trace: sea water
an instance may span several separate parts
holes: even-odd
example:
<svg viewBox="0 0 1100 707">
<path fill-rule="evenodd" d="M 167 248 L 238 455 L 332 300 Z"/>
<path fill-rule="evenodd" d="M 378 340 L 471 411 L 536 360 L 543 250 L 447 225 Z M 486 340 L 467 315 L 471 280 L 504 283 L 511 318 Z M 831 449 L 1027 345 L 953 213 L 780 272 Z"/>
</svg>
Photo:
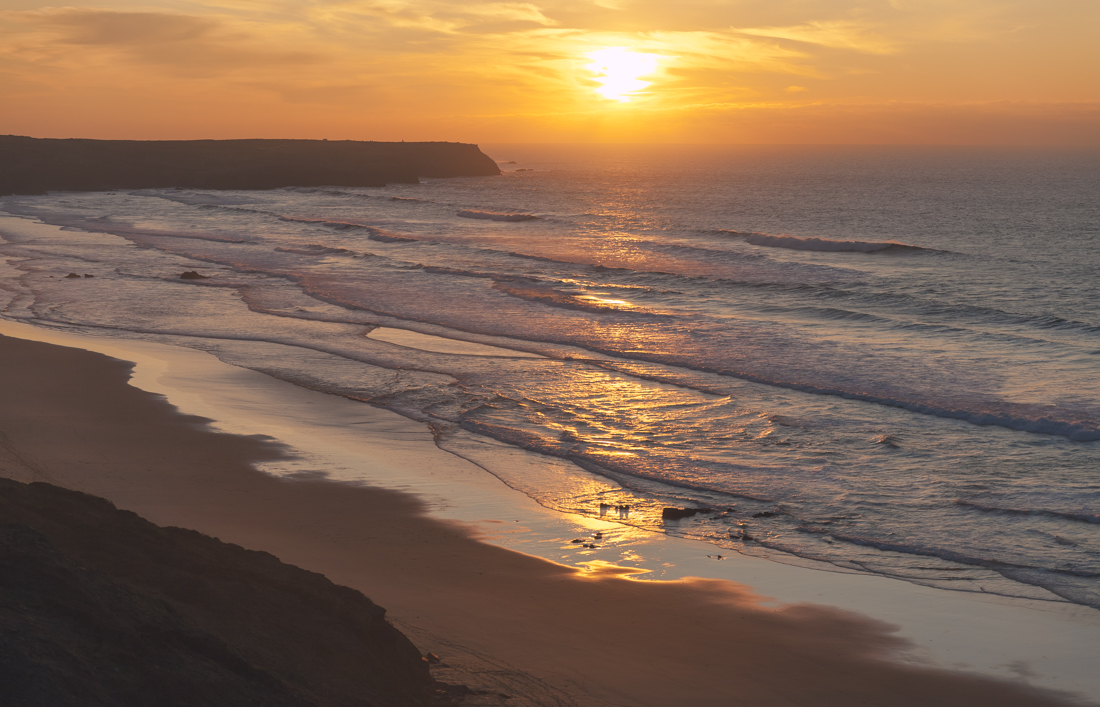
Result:
<svg viewBox="0 0 1100 707">
<path fill-rule="evenodd" d="M 775 560 L 869 572 L 931 586 L 1100 606 L 1100 153 L 1048 150 L 913 148 L 576 147 L 499 145 L 482 148 L 503 167 L 501 177 L 425 180 L 419 185 L 225 192 L 175 189 L 3 197 L 0 224 L 0 301 L 4 316 L 32 323 L 189 346 L 299 385 L 387 408 L 430 425 L 438 447 L 469 459 L 552 510 L 598 516 Z M 508 464 L 501 443 L 553 458 L 546 469 Z M 665 507 L 700 510 L 680 520 L 661 517 Z M 179 279 L 190 270 L 206 279 Z"/>
</svg>

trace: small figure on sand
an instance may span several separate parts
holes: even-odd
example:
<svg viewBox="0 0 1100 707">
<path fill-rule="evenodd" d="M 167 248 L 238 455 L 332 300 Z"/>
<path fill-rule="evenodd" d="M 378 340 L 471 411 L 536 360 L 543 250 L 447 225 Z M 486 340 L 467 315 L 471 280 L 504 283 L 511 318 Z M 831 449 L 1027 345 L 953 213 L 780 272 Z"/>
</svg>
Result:
<svg viewBox="0 0 1100 707">
<path fill-rule="evenodd" d="M 616 511 L 619 519 L 629 519 L 630 505 L 617 505 L 613 507 Z M 602 502 L 599 507 L 599 512 L 601 519 L 609 513 L 613 506 Z"/>
</svg>

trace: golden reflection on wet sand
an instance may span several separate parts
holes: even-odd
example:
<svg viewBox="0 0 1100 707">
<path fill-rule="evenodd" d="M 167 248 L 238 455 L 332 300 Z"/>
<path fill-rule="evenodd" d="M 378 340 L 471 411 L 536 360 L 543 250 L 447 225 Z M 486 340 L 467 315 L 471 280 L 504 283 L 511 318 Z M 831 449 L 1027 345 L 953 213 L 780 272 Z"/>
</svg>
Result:
<svg viewBox="0 0 1100 707">
<path fill-rule="evenodd" d="M 609 577 L 629 578 L 633 575 L 650 573 L 648 569 L 632 567 L 626 567 L 600 560 L 593 560 L 577 564 L 578 571 L 578 575 L 584 578 L 595 579 L 599 579 Z"/>
</svg>

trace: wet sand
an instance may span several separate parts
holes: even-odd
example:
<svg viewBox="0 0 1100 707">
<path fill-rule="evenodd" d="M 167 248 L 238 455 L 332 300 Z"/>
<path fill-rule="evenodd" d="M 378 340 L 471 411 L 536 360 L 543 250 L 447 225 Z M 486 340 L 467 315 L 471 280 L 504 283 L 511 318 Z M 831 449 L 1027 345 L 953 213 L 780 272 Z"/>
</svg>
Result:
<svg viewBox="0 0 1100 707">
<path fill-rule="evenodd" d="M 421 650 L 439 653 L 446 665 L 437 676 L 512 695 L 508 705 L 853 705 L 1054 705 L 1074 702 L 1023 685 L 919 667 L 896 660 L 904 645 L 885 624 L 827 607 L 803 605 L 781 607 L 760 603 L 747 586 L 716 580 L 641 582 L 623 580 L 615 569 L 585 574 L 547 561 L 480 542 L 470 526 L 428 517 L 419 498 L 387 490 L 314 479 L 279 479 L 255 470 L 253 463 L 289 453 L 275 441 L 213 433 L 202 419 L 180 415 L 160 397 L 126 385 L 132 364 L 85 351 L 0 336 L 0 475 L 24 481 L 39 480 L 101 496 L 158 524 L 187 527 L 248 548 L 260 550 L 359 590 L 380 605 Z"/>
</svg>

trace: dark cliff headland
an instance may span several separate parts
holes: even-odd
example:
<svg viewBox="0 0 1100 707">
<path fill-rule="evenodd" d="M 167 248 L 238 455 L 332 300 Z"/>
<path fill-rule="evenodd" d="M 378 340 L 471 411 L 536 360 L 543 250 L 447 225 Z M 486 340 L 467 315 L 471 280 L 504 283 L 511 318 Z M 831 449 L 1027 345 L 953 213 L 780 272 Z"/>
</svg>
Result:
<svg viewBox="0 0 1100 707">
<path fill-rule="evenodd" d="M 282 563 L 267 553 L 250 551 L 186 529 L 159 527 L 102 499 L 42 483 L 26 484 L 0 478 L 0 704 L 87 707 L 233 705 L 262 707 L 410 707 L 440 704 L 451 690 L 431 680 L 427 664 L 410 641 L 384 619 L 385 611 L 355 590 L 333 584 L 324 576 Z"/>
<path fill-rule="evenodd" d="M 346 186 L 350 187 L 383 186 L 389 183 L 418 183 L 418 177 L 498 176 L 497 164 L 472 144 L 436 142 L 380 142 L 270 139 L 151 141 L 70 139 L 43 139 L 9 135 L 0 137 L 0 194 L 41 194 L 51 191 L 101 191 L 150 188 L 265 189 L 284 187 Z"/>
</svg>

